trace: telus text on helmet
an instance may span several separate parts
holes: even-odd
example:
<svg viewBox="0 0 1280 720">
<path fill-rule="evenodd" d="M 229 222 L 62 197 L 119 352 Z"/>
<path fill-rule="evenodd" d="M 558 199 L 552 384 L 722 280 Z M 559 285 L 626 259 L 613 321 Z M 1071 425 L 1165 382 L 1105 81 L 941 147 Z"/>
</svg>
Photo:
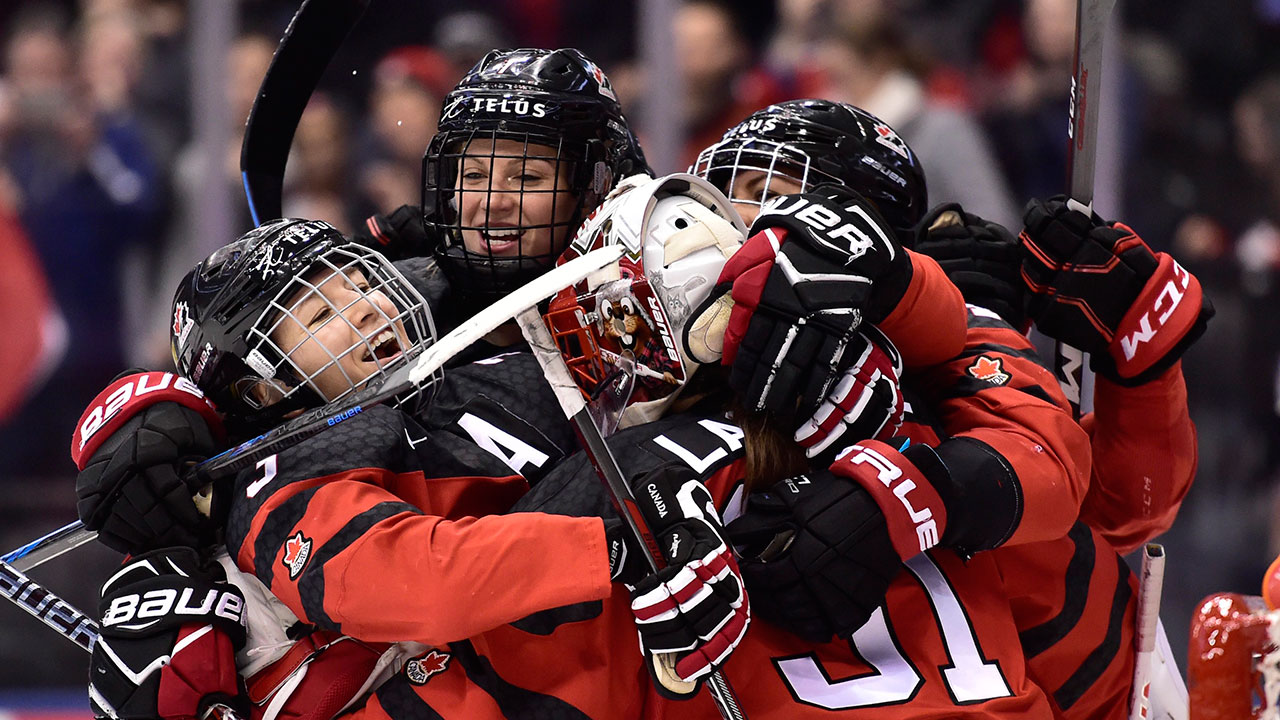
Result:
<svg viewBox="0 0 1280 720">
<path fill-rule="evenodd" d="M 464 96 L 453 99 L 446 108 L 442 115 L 443 119 L 451 119 L 467 111 L 474 113 L 493 113 L 540 118 L 547 116 L 547 108 L 545 103 L 531 101 L 525 98 L 513 97 L 470 97 Z"/>
</svg>

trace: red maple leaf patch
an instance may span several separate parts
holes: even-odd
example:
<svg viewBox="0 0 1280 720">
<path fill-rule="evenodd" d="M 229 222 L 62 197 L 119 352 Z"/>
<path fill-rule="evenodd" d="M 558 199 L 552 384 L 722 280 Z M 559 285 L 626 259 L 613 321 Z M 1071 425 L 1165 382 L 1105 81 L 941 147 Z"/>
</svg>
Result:
<svg viewBox="0 0 1280 720">
<path fill-rule="evenodd" d="M 295 579 L 299 576 L 309 559 L 313 540 L 305 537 L 301 530 L 285 541 L 285 552 L 282 562 L 289 571 L 289 579 Z"/>
<path fill-rule="evenodd" d="M 981 356 L 966 370 L 970 375 L 976 378 L 990 383 L 994 385 L 1002 386 L 1008 383 L 1012 377 L 1002 369 L 1002 360 L 998 358 L 992 358 L 985 356 Z"/>
<path fill-rule="evenodd" d="M 432 650 L 422 657 L 413 659 L 406 663 L 405 668 L 406 677 L 414 685 L 424 685 L 433 675 L 445 671 L 452 656 L 448 653 Z"/>
</svg>

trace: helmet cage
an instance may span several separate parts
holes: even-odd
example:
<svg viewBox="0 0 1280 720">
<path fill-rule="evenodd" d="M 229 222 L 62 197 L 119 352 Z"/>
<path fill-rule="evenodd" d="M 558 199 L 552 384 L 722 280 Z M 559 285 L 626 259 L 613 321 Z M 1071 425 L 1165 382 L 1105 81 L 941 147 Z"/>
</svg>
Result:
<svg viewBox="0 0 1280 720">
<path fill-rule="evenodd" d="M 425 301 L 392 264 L 379 254 L 355 244 L 344 244 L 325 253 L 272 297 L 245 335 L 244 364 L 256 374 L 247 374 L 231 383 L 231 393 L 253 413 L 280 406 L 289 409 L 337 401 L 369 383 L 380 380 L 418 354 L 435 339 L 435 329 Z M 345 348 L 330 348 L 322 337 L 331 324 L 346 324 L 355 340 Z M 389 356 L 390 361 L 376 363 L 376 368 L 366 377 L 353 377 L 342 361 L 354 355 L 358 363 Z M 299 356 L 306 345 L 321 353 L 322 365 L 307 370 L 299 362 Z M 312 297 L 320 299 L 322 305 L 307 317 L 298 314 L 301 305 Z M 288 326 L 300 330 L 295 341 L 287 343 L 279 336 Z M 358 326 L 351 318 L 356 314 L 373 315 Z M 340 384 L 338 391 L 322 389 L 322 377 L 327 385 Z"/>
<path fill-rule="evenodd" d="M 442 239 L 437 256 L 445 270 L 459 279 L 459 286 L 475 292 L 502 293 L 549 269 L 581 220 L 587 200 L 608 188 L 607 180 L 594 188 L 592 180 L 604 171 L 595 171 L 599 142 L 591 141 L 572 147 L 562 138 L 543 138 L 533 134 L 482 130 L 440 132 L 433 140 L 423 160 L 423 207 L 434 206 L 425 223 Z M 513 198 L 520 225 L 500 228 L 518 240 L 515 254 L 495 254 L 490 250 L 474 252 L 464 244 L 464 234 L 474 233 L 484 240 L 503 241 L 490 235 L 494 204 L 505 198 Z M 529 188 L 523 177 L 528 161 L 543 161 L 551 164 L 552 180 L 549 187 Z M 479 160 L 487 176 L 479 187 L 467 187 L 458 181 L 468 160 Z M 530 230 L 550 233 L 551 241 L 544 252 L 529 254 L 521 237 Z M 549 195 L 549 213 L 544 222 L 525 223 L 527 205 L 542 204 Z M 513 181 L 496 178 L 495 166 L 501 168 L 511 161 L 518 161 L 519 174 Z M 464 218 L 463 203 L 482 202 L 482 213 L 472 219 Z M 503 139 L 520 143 L 519 152 L 498 152 L 497 143 Z M 488 147 L 480 152 L 473 149 L 477 144 Z M 468 199 L 469 195 L 485 196 L 481 199 Z"/>
<path fill-rule="evenodd" d="M 779 193 L 777 189 L 772 189 L 774 178 L 783 178 L 798 184 L 800 192 L 806 192 L 823 183 L 841 183 L 839 177 L 818 167 L 809 153 L 796 144 L 760 138 L 734 136 L 725 138 L 700 152 L 691 173 L 707 180 L 736 204 L 760 206 Z M 734 195 L 740 180 L 739 174 L 744 171 L 759 171 L 765 175 L 759 194 L 754 196 Z"/>
</svg>

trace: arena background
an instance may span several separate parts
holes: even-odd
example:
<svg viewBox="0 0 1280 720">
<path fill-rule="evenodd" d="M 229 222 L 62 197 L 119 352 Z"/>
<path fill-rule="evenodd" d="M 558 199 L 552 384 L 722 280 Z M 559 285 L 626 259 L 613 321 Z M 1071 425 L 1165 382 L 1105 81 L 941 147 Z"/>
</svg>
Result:
<svg viewBox="0 0 1280 720">
<path fill-rule="evenodd" d="M 731 123 L 772 101 L 813 95 L 851 101 L 894 123 L 924 160 L 933 201 L 960 200 L 973 212 L 1016 226 L 1024 201 L 1062 191 L 1074 12 L 1072 0 L 743 0 L 727 3 L 668 0 L 482 0 L 376 0 L 331 66 L 299 129 L 287 178 L 285 213 L 325 218 L 348 230 L 369 213 L 416 201 L 420 154 L 432 134 L 441 96 L 487 48 L 509 46 L 576 46 L 608 71 L 657 171 L 681 170 Z M 85 403 L 118 371 L 131 365 L 168 368 L 166 317 L 175 281 L 196 261 L 249 226 L 236 168 L 241 128 L 261 76 L 296 3 L 282 0 L 11 0 L 0 5 L 0 300 L 11 308 L 0 315 L 0 548 L 7 550 L 74 519 L 74 468 L 67 456 L 71 429 Z M 1200 438 L 1199 476 L 1166 543 L 1169 559 L 1162 616 L 1175 649 L 1186 648 L 1188 617 L 1199 599 L 1215 590 L 1257 593 L 1263 571 L 1277 552 L 1276 493 L 1280 324 L 1280 0 L 1121 2 L 1108 46 L 1095 209 L 1132 225 L 1153 247 L 1169 252 L 1199 276 L 1219 313 L 1183 363 Z M 0 603 L 0 718 L 86 717 L 86 654 L 7 603 Z M 98 587 L 120 558 L 93 544 L 40 567 L 31 576 L 91 612 Z M 945 123 L 942 137 L 912 134 L 920 116 Z"/>
</svg>

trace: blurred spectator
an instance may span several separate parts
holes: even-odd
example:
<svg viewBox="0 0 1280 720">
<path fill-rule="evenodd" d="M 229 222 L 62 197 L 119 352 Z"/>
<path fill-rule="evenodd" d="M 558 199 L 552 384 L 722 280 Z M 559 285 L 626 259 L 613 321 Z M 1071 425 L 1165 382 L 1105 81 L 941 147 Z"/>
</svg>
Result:
<svg viewBox="0 0 1280 720">
<path fill-rule="evenodd" d="M 121 262 L 129 246 L 157 241 L 161 193 L 157 167 L 138 125 L 130 117 L 127 100 L 110 87 L 114 81 L 91 74 L 73 75 L 74 53 L 55 17 L 45 14 L 19 18 L 5 48 L 5 70 L 13 93 L 14 115 L 0 159 L 10 170 L 19 194 L 19 217 L 33 241 L 70 331 L 68 352 L 44 390 L 31 399 L 17 416 L 22 420 L 0 427 L 0 464 L 9 472 L 52 473 L 69 471 L 65 439 L 84 404 L 124 365 Z M 98 58 L 103 27 L 92 21 L 84 27 L 82 61 Z"/>
<path fill-rule="evenodd" d="M 53 302 L 45 275 L 37 257 L 14 212 L 19 193 L 6 171 L 0 167 L 0 265 L 5 279 L 0 284 L 0 306 L 8 311 L 0 315 L 0 336 L 5 339 L 0 345 L 0 422 L 10 421 L 26 399 L 40 389 L 66 349 L 66 325 Z"/>
<path fill-rule="evenodd" d="M 840 30 L 827 38 L 821 52 L 822 67 L 829 85 L 826 97 L 850 103 L 875 114 L 899 132 L 920 158 L 928 180 L 930 203 L 958 201 L 970 212 L 1011 227 L 1021 227 L 1020 215 L 983 129 L 967 110 L 943 104 L 929 97 L 923 79 L 928 74 L 928 63 L 910 48 L 898 24 L 879 3 L 865 1 L 848 5 L 844 12 L 858 12 L 853 18 L 847 16 Z"/>
<path fill-rule="evenodd" d="M 393 51 L 380 61 L 374 71 L 374 85 L 369 104 L 369 117 L 359 142 L 357 155 L 362 164 L 358 171 L 362 204 L 357 213 L 365 217 L 374 212 L 387 212 L 403 204 L 419 202 L 421 182 L 421 158 L 436 129 L 442 100 L 461 76 L 454 76 L 454 68 L 442 55 L 426 47 L 405 47 Z"/>
<path fill-rule="evenodd" d="M 994 105 L 989 111 L 988 126 L 992 136 L 1001 139 L 995 148 L 1000 162 L 1020 200 L 1049 197 L 1063 192 L 1066 175 L 1066 134 L 1070 88 L 1074 56 L 1075 1 L 1071 0 L 1028 0 L 1023 21 L 1023 35 L 1025 54 L 1007 74 L 998 92 L 993 95 Z"/>
<path fill-rule="evenodd" d="M 478 11 L 461 11 L 448 14 L 440 19 L 431 35 L 431 45 L 439 50 L 451 66 L 453 74 L 459 79 L 492 49 L 512 46 L 492 16 L 487 13 Z"/>
<path fill-rule="evenodd" d="M 349 185 L 349 157 L 348 120 L 343 110 L 327 96 L 317 93 L 311 99 L 300 120 L 296 131 L 284 180 L 283 212 L 285 216 L 324 220 L 349 233 L 358 221 L 350 204 L 352 194 Z"/>
<path fill-rule="evenodd" d="M 236 211 L 233 227 L 245 231 L 252 225 L 239 169 L 240 149 L 244 125 L 257 94 L 257 90 L 275 51 L 277 40 L 263 34 L 247 33 L 238 37 L 229 49 L 226 61 L 226 81 L 223 89 L 228 109 L 225 119 L 234 130 L 228 145 L 215 155 L 221 161 L 214 167 L 205 167 L 203 154 L 198 147 L 185 147 L 173 161 L 172 193 L 174 202 L 166 234 L 164 258 L 154 280 L 152 298 L 142 325 L 148 336 L 142 347 L 135 349 L 134 361 L 149 367 L 167 367 L 171 365 L 167 319 L 174 290 L 181 279 L 193 264 L 213 251 L 217 247 L 199 247 L 196 235 L 190 231 L 196 221 L 196 208 L 202 201 L 205 187 L 211 182 L 222 182 L 231 188 Z"/>
<path fill-rule="evenodd" d="M 680 7 L 675 16 L 675 49 L 682 73 L 683 90 L 684 128 L 687 139 L 681 165 L 690 167 L 702 149 L 718 141 L 727 129 L 754 111 L 788 97 L 781 83 L 763 68 L 754 64 L 751 48 L 730 6 L 714 0 L 689 0 Z M 660 79 L 648 78 L 649 88 L 660 87 Z"/>
</svg>

